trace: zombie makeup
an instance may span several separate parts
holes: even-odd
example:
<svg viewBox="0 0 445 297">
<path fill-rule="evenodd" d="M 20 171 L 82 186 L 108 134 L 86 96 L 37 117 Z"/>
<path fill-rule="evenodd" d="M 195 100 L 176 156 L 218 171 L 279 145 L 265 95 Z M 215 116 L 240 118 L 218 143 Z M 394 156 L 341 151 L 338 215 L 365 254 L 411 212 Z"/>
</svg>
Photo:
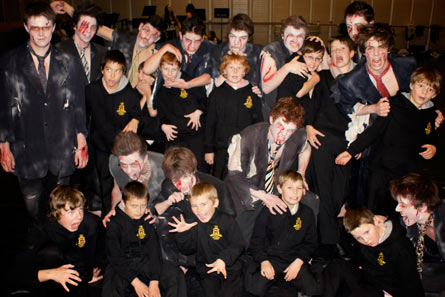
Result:
<svg viewBox="0 0 445 297">
<path fill-rule="evenodd" d="M 137 36 L 137 45 L 141 48 L 146 48 L 150 46 L 152 44 L 156 42 L 160 39 L 160 32 L 150 24 L 149 23 L 143 24 L 141 23 L 139 27 L 139 32 Z"/>
<path fill-rule="evenodd" d="M 50 44 L 55 26 L 52 22 L 43 16 L 39 16 L 35 17 L 30 17 L 25 25 L 25 30 L 29 33 L 30 39 L 30 44 L 31 46 L 37 54 L 42 55 L 46 52 L 46 50 Z"/>
<path fill-rule="evenodd" d="M 301 29 L 296 29 L 292 26 L 288 26 L 284 31 L 282 35 L 282 38 L 286 47 L 289 51 L 291 54 L 297 52 L 302 46 L 304 42 L 306 35 L 306 33 L 304 29 L 300 28 Z"/>
<path fill-rule="evenodd" d="M 361 16 L 357 14 L 352 15 L 346 16 L 346 24 L 348 33 L 351 39 L 355 41 L 358 35 L 360 28 L 361 27 L 369 24 L 366 20 L 364 16 Z"/>
<path fill-rule="evenodd" d="M 75 36 L 74 37 L 76 42 L 79 43 L 84 43 L 79 45 L 87 46 L 96 33 L 97 29 L 97 20 L 94 18 L 90 16 L 84 15 L 82 15 L 74 28 L 75 32 Z"/>
<path fill-rule="evenodd" d="M 173 181 L 173 182 L 175 186 L 178 190 L 184 194 L 188 194 L 193 186 L 195 185 L 197 181 L 196 177 L 194 173 L 187 173 L 189 174 L 185 174 L 178 179 L 179 180 Z"/>
<path fill-rule="evenodd" d="M 426 222 L 427 218 L 429 217 L 429 213 L 426 211 L 426 207 L 416 208 L 414 206 L 409 198 L 405 198 L 401 196 L 397 196 L 397 203 L 396 212 L 399 212 L 406 226 L 410 226 L 418 223 L 422 224 Z"/>
<path fill-rule="evenodd" d="M 271 117 L 269 118 L 271 124 L 269 130 L 272 139 L 271 140 L 277 145 L 281 145 L 290 138 L 292 134 L 296 131 L 297 128 L 295 123 L 291 122 L 285 122 L 283 117 L 279 117 L 279 118 L 275 120 Z"/>
<path fill-rule="evenodd" d="M 190 55 L 192 55 L 197 52 L 202 42 L 203 38 L 203 37 L 195 33 L 191 32 L 188 32 L 183 35 L 182 34 L 180 35 L 181 45 L 183 49 L 184 50 Z"/>
<path fill-rule="evenodd" d="M 232 29 L 229 34 L 228 36 L 229 42 L 229 46 L 231 51 L 236 54 L 243 54 L 245 51 L 249 37 L 247 32 L 245 31 L 239 31 Z"/>
<path fill-rule="evenodd" d="M 368 68 L 373 74 L 377 75 L 383 72 L 387 67 L 389 62 L 388 59 L 389 49 L 380 41 L 375 40 L 372 36 L 366 43 L 366 52 L 365 50 L 366 61 Z"/>
<path fill-rule="evenodd" d="M 138 151 L 133 153 L 125 156 L 120 156 L 119 159 L 119 164 L 122 170 L 133 180 L 138 180 L 144 168 L 146 159 L 148 157 L 141 156 Z"/>
</svg>

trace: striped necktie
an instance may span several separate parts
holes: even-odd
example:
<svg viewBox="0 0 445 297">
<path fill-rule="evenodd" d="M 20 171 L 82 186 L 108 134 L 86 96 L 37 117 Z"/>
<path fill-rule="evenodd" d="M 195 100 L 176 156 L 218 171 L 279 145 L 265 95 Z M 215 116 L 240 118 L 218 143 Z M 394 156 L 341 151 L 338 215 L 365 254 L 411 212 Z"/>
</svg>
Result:
<svg viewBox="0 0 445 297">
<path fill-rule="evenodd" d="M 90 74 L 88 62 L 86 58 L 85 52 L 87 47 L 80 49 L 80 56 L 82 63 L 88 82 L 90 82 Z"/>
<path fill-rule="evenodd" d="M 277 146 L 274 152 L 271 152 L 271 146 L 269 141 L 268 143 L 268 150 L 270 159 L 269 160 L 268 166 L 266 170 L 265 181 L 265 192 L 269 194 L 272 193 L 274 186 L 275 165 L 274 161 L 278 151 L 280 150 L 281 146 L 282 145 Z"/>
</svg>

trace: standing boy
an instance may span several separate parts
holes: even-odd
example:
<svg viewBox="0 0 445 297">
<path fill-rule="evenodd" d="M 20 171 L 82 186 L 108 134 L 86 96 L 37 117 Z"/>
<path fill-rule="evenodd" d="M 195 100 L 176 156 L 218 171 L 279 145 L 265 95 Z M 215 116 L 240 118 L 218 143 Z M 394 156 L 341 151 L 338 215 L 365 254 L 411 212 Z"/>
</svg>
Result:
<svg viewBox="0 0 445 297">
<path fill-rule="evenodd" d="M 297 290 L 311 296 L 320 294 L 320 288 L 309 269 L 309 262 L 313 253 L 317 246 L 316 222 L 312 209 L 300 202 L 304 191 L 304 184 L 302 175 L 292 170 L 288 170 L 279 177 L 278 188 L 282 200 L 287 206 L 287 210 L 282 214 L 273 215 L 267 208 L 263 208 L 256 220 L 250 244 L 249 251 L 253 258 L 246 273 L 246 291 L 257 296 L 264 296 L 270 286 L 280 278 L 284 278 L 285 282 L 290 282 Z"/>
<path fill-rule="evenodd" d="M 224 179 L 227 173 L 227 168 L 228 156 L 227 149 L 232 136 L 238 133 L 248 126 L 263 121 L 261 106 L 261 102 L 257 95 L 252 91 L 252 84 L 243 78 L 249 73 L 250 68 L 246 57 L 234 54 L 227 54 L 222 60 L 220 67 L 220 72 L 225 79 L 222 85 L 213 90 L 209 97 L 205 131 L 205 161 L 210 165 L 214 164 L 213 175 L 220 179 Z"/>
<path fill-rule="evenodd" d="M 173 216 L 174 223 L 170 221 L 169 225 L 175 228 L 169 232 L 178 232 L 176 239 L 180 250 L 186 254 L 192 254 L 196 253 L 196 266 L 197 271 L 200 276 L 204 292 L 204 296 L 209 297 L 219 296 L 222 297 L 232 297 L 241 296 L 242 283 L 242 279 L 241 275 L 242 267 L 239 257 L 244 250 L 245 246 L 241 231 L 234 218 L 223 213 L 218 212 L 217 209 L 219 202 L 216 189 L 213 185 L 203 182 L 199 182 L 193 187 L 189 195 L 189 201 L 193 214 L 198 218 L 199 222 L 187 223 L 181 214 L 180 220 Z"/>
</svg>

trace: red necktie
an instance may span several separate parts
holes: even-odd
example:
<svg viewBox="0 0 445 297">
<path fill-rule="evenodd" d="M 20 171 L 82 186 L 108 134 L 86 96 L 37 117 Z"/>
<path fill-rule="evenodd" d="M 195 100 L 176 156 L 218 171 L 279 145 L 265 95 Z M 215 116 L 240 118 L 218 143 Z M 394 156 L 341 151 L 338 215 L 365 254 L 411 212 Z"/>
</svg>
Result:
<svg viewBox="0 0 445 297">
<path fill-rule="evenodd" d="M 386 87 L 383 83 L 382 81 L 382 77 L 387 73 L 390 68 L 390 63 L 388 63 L 388 65 L 386 69 L 383 72 L 378 75 L 372 73 L 368 67 L 366 65 L 367 71 L 375 80 L 376 82 L 376 87 L 380 94 L 381 94 L 382 98 L 385 97 L 390 97 L 391 95 Z"/>
</svg>

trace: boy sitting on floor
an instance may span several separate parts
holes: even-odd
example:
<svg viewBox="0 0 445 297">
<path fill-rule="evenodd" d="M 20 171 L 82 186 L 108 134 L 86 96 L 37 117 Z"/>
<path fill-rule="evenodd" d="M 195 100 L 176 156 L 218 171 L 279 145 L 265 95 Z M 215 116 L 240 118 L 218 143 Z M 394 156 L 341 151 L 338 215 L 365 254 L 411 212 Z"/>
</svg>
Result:
<svg viewBox="0 0 445 297">
<path fill-rule="evenodd" d="M 239 227 L 234 218 L 217 210 L 219 203 L 217 192 L 214 186 L 205 182 L 199 182 L 193 186 L 189 195 L 189 200 L 192 211 L 200 222 L 187 223 L 181 213 L 180 220 L 173 216 L 174 222 L 170 222 L 169 225 L 175 228 L 169 232 L 178 232 L 176 238 L 180 251 L 186 254 L 192 254 L 196 253 L 196 269 L 201 278 L 201 282 L 205 297 L 212 297 L 219 296 L 224 297 L 241 296 L 242 282 L 242 265 L 239 258 L 245 247 L 243 236 Z"/>
<path fill-rule="evenodd" d="M 287 206 L 286 213 L 273 215 L 268 208 L 264 207 L 256 220 L 250 244 L 249 251 L 253 258 L 245 275 L 246 291 L 257 296 L 264 296 L 271 285 L 279 279 L 283 277 L 286 282 L 290 282 L 297 290 L 309 295 L 316 295 L 320 293 L 320 287 L 309 269 L 309 262 L 312 254 L 317 246 L 316 222 L 312 209 L 300 202 L 304 191 L 304 183 L 301 174 L 292 170 L 288 170 L 279 177 L 278 184 L 278 191 L 281 195 L 281 198 Z"/>
<path fill-rule="evenodd" d="M 420 278 L 416 268 L 416 257 L 412 245 L 405 236 L 398 222 L 389 221 L 382 223 L 368 208 L 362 207 L 358 209 L 348 209 L 344 217 L 344 225 L 347 232 L 351 234 L 360 244 L 360 257 L 359 266 L 341 259 L 334 259 L 324 272 L 324 297 L 336 296 L 341 283 L 346 284 L 352 294 L 348 296 L 375 297 L 379 296 L 406 297 L 420 297 L 425 296 Z"/>
</svg>

